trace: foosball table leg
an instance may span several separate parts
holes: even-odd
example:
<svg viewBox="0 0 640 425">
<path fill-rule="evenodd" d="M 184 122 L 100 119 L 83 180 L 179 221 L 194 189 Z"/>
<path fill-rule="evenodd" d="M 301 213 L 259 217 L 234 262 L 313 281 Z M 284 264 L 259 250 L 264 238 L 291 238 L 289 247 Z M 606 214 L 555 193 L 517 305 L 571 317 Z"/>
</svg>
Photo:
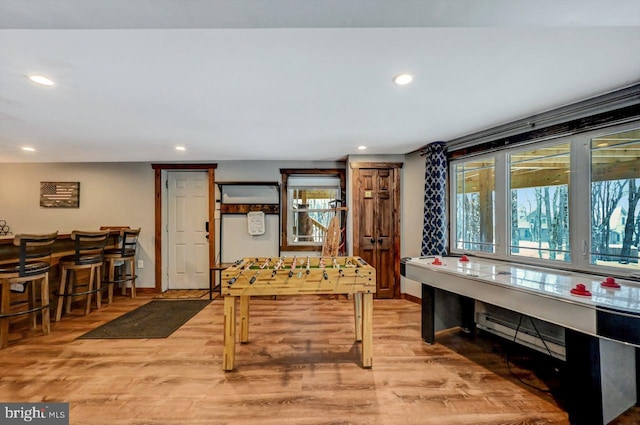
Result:
<svg viewBox="0 0 640 425">
<path fill-rule="evenodd" d="M 236 327 L 235 309 L 236 311 L 236 297 L 230 296 L 225 296 L 224 301 L 224 338 L 223 361 L 223 371 L 230 371 L 234 369 L 235 351 Z"/>
<path fill-rule="evenodd" d="M 373 316 L 373 293 L 366 293 L 362 295 L 362 315 L 363 319 L 362 328 L 362 368 L 372 368 L 373 346 L 372 322 Z"/>
<path fill-rule="evenodd" d="M 249 314 L 250 296 L 240 296 L 240 343 L 247 343 L 249 340 Z"/>
<path fill-rule="evenodd" d="M 362 328 L 363 324 L 362 307 L 362 293 L 355 293 L 353 299 L 354 297 L 354 306 L 355 328 L 355 340 L 359 342 L 362 341 Z"/>
</svg>

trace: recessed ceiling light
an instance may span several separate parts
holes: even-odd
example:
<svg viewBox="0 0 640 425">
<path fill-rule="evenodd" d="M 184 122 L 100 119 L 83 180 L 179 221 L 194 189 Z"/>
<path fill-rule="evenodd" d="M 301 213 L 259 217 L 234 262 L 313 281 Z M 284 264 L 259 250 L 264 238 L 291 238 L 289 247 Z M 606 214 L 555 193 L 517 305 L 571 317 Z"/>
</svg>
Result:
<svg viewBox="0 0 640 425">
<path fill-rule="evenodd" d="M 20 148 L 24 151 L 33 152 L 36 150 L 34 148 L 25 146 L 25 147 Z"/>
<path fill-rule="evenodd" d="M 184 151 L 187 149 L 183 146 L 176 146 L 175 149 L 179 151 Z"/>
<path fill-rule="evenodd" d="M 366 150 L 367 148 L 366 146 L 362 145 L 360 147 L 359 145 L 357 149 L 360 150 Z"/>
<path fill-rule="evenodd" d="M 54 84 L 53 80 L 49 78 L 42 75 L 30 75 L 28 78 L 32 81 L 38 84 L 46 86 L 53 86 Z"/>
<path fill-rule="evenodd" d="M 394 83 L 398 84 L 399 85 L 405 85 L 411 83 L 413 79 L 413 76 L 409 74 L 400 74 L 393 79 Z"/>
</svg>

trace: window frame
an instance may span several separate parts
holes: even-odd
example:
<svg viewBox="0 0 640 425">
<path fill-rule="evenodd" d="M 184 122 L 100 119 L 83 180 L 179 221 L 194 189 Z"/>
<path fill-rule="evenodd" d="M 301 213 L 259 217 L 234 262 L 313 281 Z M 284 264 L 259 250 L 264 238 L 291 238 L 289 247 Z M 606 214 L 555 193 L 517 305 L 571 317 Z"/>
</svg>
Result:
<svg viewBox="0 0 640 425">
<path fill-rule="evenodd" d="M 592 166 L 592 144 L 592 140 L 595 139 L 619 134 L 630 131 L 640 131 L 640 123 L 636 123 L 636 125 L 628 129 L 622 128 L 608 128 L 598 132 L 590 134 L 588 138 L 585 142 L 587 145 L 586 154 L 590 172 L 589 181 L 590 196 L 591 196 L 592 182 L 591 172 L 593 171 Z M 593 244 L 591 227 L 589 227 L 589 241 L 587 247 L 587 254 L 585 257 L 585 261 L 591 269 L 600 270 L 607 270 L 612 275 L 619 275 L 622 270 L 626 268 L 611 266 L 599 265 L 591 263 L 591 256 L 596 255 Z M 640 254 L 639 257 L 638 269 L 631 269 L 630 275 L 635 276 L 636 278 L 640 277 Z M 592 198 L 590 197 L 589 202 L 590 207 L 588 220 L 591 226 L 593 218 L 593 214 L 594 208 L 591 204 Z M 636 212 L 640 220 L 640 214 L 638 211 L 640 204 L 636 208 Z M 638 222 L 636 221 L 635 225 L 637 226 Z"/>
<path fill-rule="evenodd" d="M 450 214 L 450 224 L 449 241 L 450 253 L 454 255 L 470 254 L 475 256 L 574 271 L 616 276 L 636 278 L 640 277 L 640 269 L 626 269 L 594 264 L 590 263 L 592 241 L 591 222 L 592 224 L 591 208 L 585 206 L 591 206 L 591 139 L 623 132 L 640 129 L 640 120 L 634 120 L 629 122 L 573 134 L 535 139 L 521 144 L 488 151 L 476 152 L 472 154 L 457 156 L 449 162 L 449 200 L 450 211 L 456 211 L 454 164 L 491 156 L 495 157 L 495 239 L 496 249 L 494 253 L 456 249 L 456 214 Z M 570 143 L 569 221 L 570 225 L 569 233 L 571 261 L 566 262 L 514 255 L 510 254 L 511 239 L 510 218 L 510 172 L 509 155 L 514 152 L 530 150 L 539 147 L 559 144 Z"/>
<path fill-rule="evenodd" d="M 280 252 L 322 252 L 322 244 L 318 245 L 310 244 L 307 242 L 298 244 L 294 243 L 292 244 L 288 242 L 289 223 L 290 219 L 289 214 L 289 206 L 288 183 L 289 177 L 338 177 L 340 180 L 340 190 L 343 203 L 346 206 L 346 169 L 334 168 L 330 169 L 280 169 L 281 177 L 281 229 Z"/>
<path fill-rule="evenodd" d="M 567 185 L 568 187 L 568 213 L 569 235 L 568 239 L 569 243 L 569 254 L 571 258 L 573 257 L 571 233 L 572 233 L 571 217 L 571 213 L 573 209 L 571 202 L 571 194 L 573 183 L 571 178 L 572 172 L 572 166 L 574 162 L 574 156 L 573 141 L 570 136 L 569 138 L 559 138 L 524 146 L 518 146 L 504 151 L 504 157 L 506 177 L 505 184 L 505 206 L 507 201 L 509 206 L 508 210 L 511 211 L 511 187 L 512 175 L 511 177 L 512 156 L 526 152 L 536 150 L 564 145 L 569 145 L 569 176 Z M 536 259 L 536 257 L 516 254 L 511 252 L 512 245 L 511 220 L 511 215 L 506 213 L 505 208 L 505 222 L 506 226 L 505 241 L 505 247 L 507 256 L 511 259 Z M 556 267 L 571 264 L 571 261 L 565 261 L 557 259 L 548 259 L 543 261 Z M 540 251 L 550 253 L 550 250 L 541 249 Z M 546 217 L 541 217 L 543 221 L 546 221 Z"/>
<path fill-rule="evenodd" d="M 494 225 L 493 242 L 480 242 L 494 247 L 493 252 L 477 250 L 468 251 L 456 249 L 458 241 L 457 238 L 457 227 L 458 225 L 457 214 L 454 213 L 450 214 L 451 231 L 451 235 L 449 244 L 452 252 L 481 253 L 485 255 L 492 256 L 496 254 L 498 247 L 497 240 L 497 229 L 494 224 L 499 222 L 496 215 L 497 211 L 495 207 L 497 204 L 497 183 L 498 179 L 497 158 L 492 154 L 482 154 L 464 158 L 459 161 L 452 161 L 449 165 L 449 176 L 453 176 L 449 180 L 453 182 L 449 192 L 450 206 L 449 211 L 453 212 L 457 211 L 457 181 L 456 164 L 468 162 L 480 162 L 492 157 L 494 162 L 493 166 L 494 170 L 494 209 L 493 209 Z"/>
</svg>

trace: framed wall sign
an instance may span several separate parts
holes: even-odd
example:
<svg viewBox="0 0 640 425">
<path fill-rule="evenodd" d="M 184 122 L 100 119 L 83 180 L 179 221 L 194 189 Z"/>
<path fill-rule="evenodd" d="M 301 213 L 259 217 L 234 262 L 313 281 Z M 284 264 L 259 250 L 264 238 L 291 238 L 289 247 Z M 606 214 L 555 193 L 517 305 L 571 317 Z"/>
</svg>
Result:
<svg viewBox="0 0 640 425">
<path fill-rule="evenodd" d="M 79 192 L 80 182 L 40 182 L 40 206 L 46 208 L 79 208 Z"/>
</svg>

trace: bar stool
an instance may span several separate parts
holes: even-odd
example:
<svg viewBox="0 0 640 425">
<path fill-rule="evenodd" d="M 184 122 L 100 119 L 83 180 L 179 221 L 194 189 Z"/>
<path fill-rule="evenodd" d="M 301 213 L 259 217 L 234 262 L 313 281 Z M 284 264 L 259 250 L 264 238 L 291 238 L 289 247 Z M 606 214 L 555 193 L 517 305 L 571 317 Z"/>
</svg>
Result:
<svg viewBox="0 0 640 425">
<path fill-rule="evenodd" d="M 56 321 L 61 320 L 63 305 L 66 305 L 66 314 L 70 313 L 74 297 L 86 296 L 85 315 L 90 314 L 92 295 L 96 293 L 96 308 L 101 309 L 101 272 L 104 259 L 104 251 L 109 231 L 88 232 L 84 231 L 72 231 L 71 238 L 74 242 L 74 254 L 62 257 L 59 262 L 61 271 L 60 286 L 58 293 L 58 301 L 56 311 Z M 88 270 L 89 276 L 87 283 L 77 284 L 77 272 L 81 270 Z M 87 290 L 79 290 L 85 288 Z"/>
<path fill-rule="evenodd" d="M 108 280 L 104 283 L 108 284 L 108 303 L 110 304 L 113 300 L 113 287 L 117 284 L 121 284 L 121 291 L 122 295 L 126 295 L 126 282 L 131 281 L 131 298 L 136 299 L 136 290 L 135 281 L 137 277 L 135 259 L 139 234 L 141 229 L 120 228 L 120 247 L 106 250 L 104 256 L 107 263 L 108 275 Z M 117 280 L 115 278 L 115 271 L 116 267 L 122 267 Z M 130 274 L 127 274 L 127 264 L 129 264 Z"/>
<path fill-rule="evenodd" d="M 29 314 L 32 329 L 37 328 L 37 312 L 41 311 L 43 334 L 48 335 L 50 331 L 49 288 L 48 273 L 50 268 L 51 246 L 57 237 L 57 232 L 49 234 L 39 235 L 22 234 L 14 237 L 13 244 L 19 248 L 19 262 L 0 265 L 0 284 L 1 288 L 0 317 L 0 349 L 5 348 L 8 344 L 10 317 Z M 11 293 L 21 293 L 27 291 L 27 309 L 11 312 Z M 36 300 L 36 292 L 33 283 L 40 280 L 40 301 Z"/>
</svg>

